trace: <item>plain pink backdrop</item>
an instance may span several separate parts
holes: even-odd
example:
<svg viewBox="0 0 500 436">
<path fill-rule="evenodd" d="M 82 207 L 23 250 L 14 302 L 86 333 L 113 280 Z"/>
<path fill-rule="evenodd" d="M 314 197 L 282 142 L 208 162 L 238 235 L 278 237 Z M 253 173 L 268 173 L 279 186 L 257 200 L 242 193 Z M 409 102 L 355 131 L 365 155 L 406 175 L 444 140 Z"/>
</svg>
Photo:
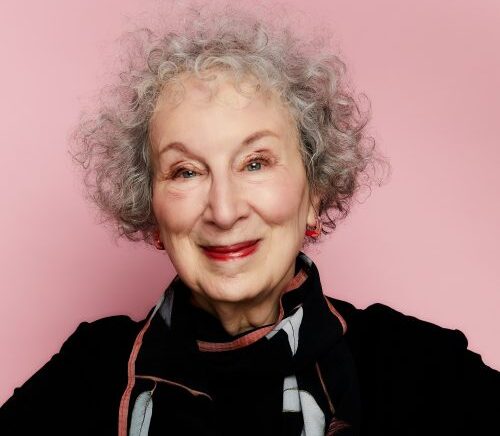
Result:
<svg viewBox="0 0 500 436">
<path fill-rule="evenodd" d="M 356 87 L 371 98 L 373 114 L 371 129 L 382 151 L 390 157 L 393 170 L 389 183 L 373 192 L 323 245 L 307 252 L 318 264 L 325 292 L 362 308 L 379 301 L 403 312 L 447 327 L 460 329 L 468 336 L 470 349 L 481 354 L 487 364 L 500 369 L 500 228 L 500 142 L 497 135 L 500 119 L 500 3 L 496 0 L 380 0 L 376 1 L 298 0 L 286 2 L 306 10 L 311 27 L 320 16 L 334 31 Z M 0 125 L 2 168 L 0 173 L 2 246 L 0 284 L 0 343 L 2 352 L 0 376 L 0 404 L 59 349 L 80 322 L 114 314 L 129 314 L 137 320 L 145 315 L 175 274 L 166 256 L 152 249 L 124 242 L 115 245 L 107 230 L 97 224 L 94 212 L 82 198 L 80 182 L 68 154 L 68 136 L 87 97 L 97 90 L 111 61 L 113 42 L 134 18 L 155 4 L 141 0 L 54 0 L 18 2 L 3 0 L 0 6 L 0 38 L 2 46 Z"/>
</svg>

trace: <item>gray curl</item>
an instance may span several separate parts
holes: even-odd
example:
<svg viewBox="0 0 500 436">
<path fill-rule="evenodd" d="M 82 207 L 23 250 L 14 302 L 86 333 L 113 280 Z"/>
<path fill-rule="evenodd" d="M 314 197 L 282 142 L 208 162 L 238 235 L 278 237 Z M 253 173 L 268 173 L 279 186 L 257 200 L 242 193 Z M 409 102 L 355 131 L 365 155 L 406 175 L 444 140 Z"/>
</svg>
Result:
<svg viewBox="0 0 500 436">
<path fill-rule="evenodd" d="M 310 39 L 297 37 L 286 24 L 273 22 L 271 18 L 253 14 L 241 9 L 227 7 L 217 12 L 190 8 L 185 9 L 183 19 L 175 19 L 175 23 L 163 25 L 158 32 L 144 27 L 125 36 L 126 61 L 116 83 L 103 91 L 100 103 L 94 112 L 86 115 L 75 130 L 73 158 L 83 167 L 85 183 L 89 196 L 97 205 L 105 218 L 116 224 L 120 235 L 132 240 L 151 241 L 156 222 L 152 208 L 152 190 L 153 168 L 150 154 L 149 123 L 163 86 L 187 72 L 202 76 L 214 68 L 231 72 L 238 81 L 250 73 L 264 86 L 277 92 L 295 119 L 300 140 L 300 150 L 311 192 L 320 198 L 318 215 L 322 223 L 322 234 L 328 234 L 336 228 L 337 222 L 348 215 L 355 194 L 362 186 L 369 187 L 377 178 L 378 168 L 390 169 L 388 162 L 375 148 L 375 141 L 365 132 L 371 109 L 367 99 L 354 93 L 347 82 L 344 63 L 328 47 L 323 38 Z M 318 241 L 310 239 L 305 243 Z"/>
</svg>

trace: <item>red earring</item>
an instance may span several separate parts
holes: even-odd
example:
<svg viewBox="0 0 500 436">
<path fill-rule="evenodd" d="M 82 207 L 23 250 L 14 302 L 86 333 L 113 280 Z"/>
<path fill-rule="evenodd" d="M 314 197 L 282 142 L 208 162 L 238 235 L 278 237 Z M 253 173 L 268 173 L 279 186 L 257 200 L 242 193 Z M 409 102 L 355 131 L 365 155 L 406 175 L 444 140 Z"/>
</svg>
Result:
<svg viewBox="0 0 500 436">
<path fill-rule="evenodd" d="M 165 248 L 163 243 L 160 238 L 159 231 L 155 231 L 154 234 L 154 246 L 159 250 L 164 250 Z"/>
<path fill-rule="evenodd" d="M 313 227 L 307 226 L 305 233 L 306 235 L 310 237 L 317 238 L 321 233 L 322 223 L 320 222 L 322 221 L 317 218 L 316 219 L 316 225 Z"/>
</svg>

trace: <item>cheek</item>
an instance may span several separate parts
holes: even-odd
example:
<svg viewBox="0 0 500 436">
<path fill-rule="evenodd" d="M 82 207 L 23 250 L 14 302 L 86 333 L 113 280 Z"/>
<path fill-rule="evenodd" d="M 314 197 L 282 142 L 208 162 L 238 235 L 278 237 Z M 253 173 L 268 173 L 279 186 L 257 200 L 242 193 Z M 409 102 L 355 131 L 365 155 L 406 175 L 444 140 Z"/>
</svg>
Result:
<svg viewBox="0 0 500 436">
<path fill-rule="evenodd" d="M 285 224 L 288 222 L 294 222 L 300 219 L 301 211 L 303 205 L 305 190 L 305 184 L 299 178 L 284 174 L 283 176 L 276 179 L 262 187 L 263 189 L 255 193 L 254 203 L 258 209 L 268 222 L 276 225 Z"/>
<path fill-rule="evenodd" d="M 192 192 L 171 192 L 160 189 L 153 193 L 153 208 L 155 216 L 161 229 L 167 231 L 169 235 L 180 234 L 190 229 L 201 213 L 202 197 L 201 193 L 197 194 Z"/>
</svg>

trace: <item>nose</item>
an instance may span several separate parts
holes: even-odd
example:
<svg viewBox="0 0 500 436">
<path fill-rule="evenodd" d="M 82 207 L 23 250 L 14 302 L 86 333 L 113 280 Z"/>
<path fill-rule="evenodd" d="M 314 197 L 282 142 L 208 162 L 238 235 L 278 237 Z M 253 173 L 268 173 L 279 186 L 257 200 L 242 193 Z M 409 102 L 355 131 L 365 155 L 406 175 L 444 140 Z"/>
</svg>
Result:
<svg viewBox="0 0 500 436">
<path fill-rule="evenodd" d="M 205 213 L 205 219 L 220 228 L 226 230 L 231 229 L 239 220 L 248 216 L 249 206 L 246 198 L 248 194 L 245 190 L 234 178 L 231 174 L 220 174 L 216 175 L 212 174 L 210 189 L 208 195 L 208 201 Z"/>
</svg>

